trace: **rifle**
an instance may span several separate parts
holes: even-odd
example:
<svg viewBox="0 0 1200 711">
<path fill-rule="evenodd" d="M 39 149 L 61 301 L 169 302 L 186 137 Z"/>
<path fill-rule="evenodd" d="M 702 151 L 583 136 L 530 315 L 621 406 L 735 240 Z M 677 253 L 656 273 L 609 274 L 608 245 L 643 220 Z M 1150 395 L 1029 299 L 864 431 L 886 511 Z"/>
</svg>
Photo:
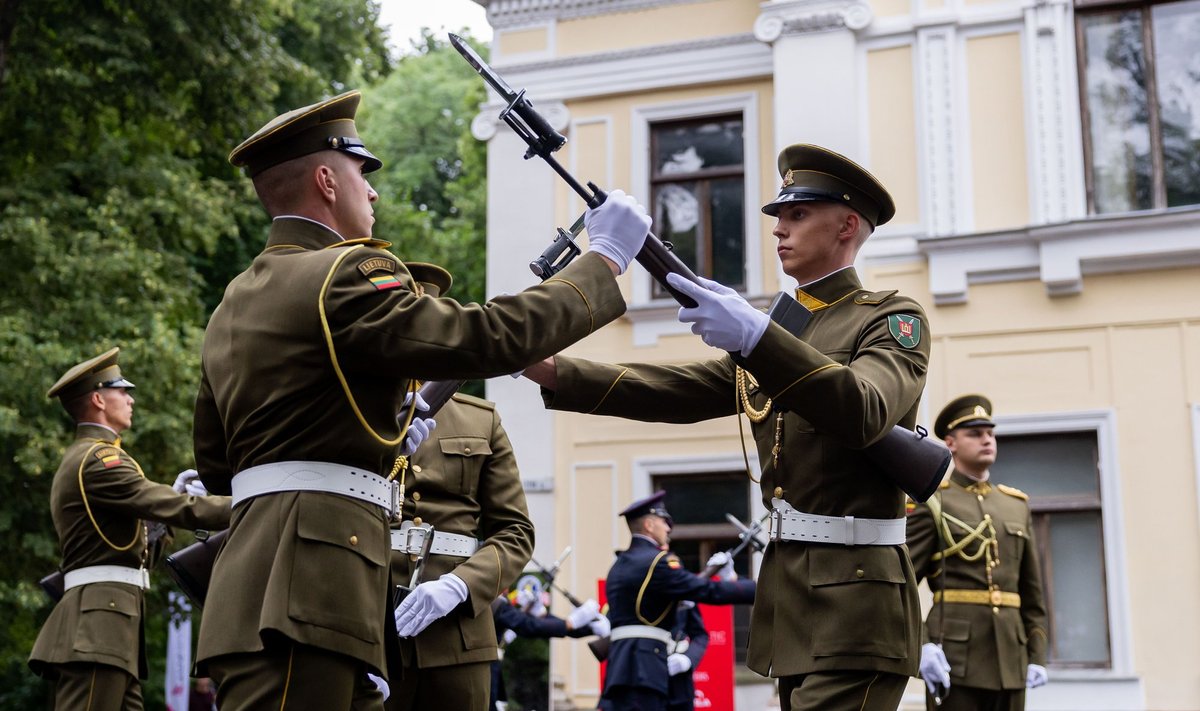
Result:
<svg viewBox="0 0 1200 711">
<path fill-rule="evenodd" d="M 585 189 L 552 155 L 566 143 L 566 138 L 553 129 L 545 118 L 541 116 L 525 96 L 525 90 L 515 91 L 460 37 L 452 33 L 448 36 L 451 43 L 464 58 L 499 95 L 508 104 L 499 117 L 506 122 L 529 147 L 523 157 L 527 160 L 537 155 L 546 162 L 591 209 L 597 208 L 607 200 L 607 193 L 589 181 Z M 684 307 L 695 307 L 697 302 L 672 287 L 665 281 L 668 273 L 676 273 L 695 283 L 699 281 L 693 271 L 673 253 L 669 245 L 651 232 L 635 259 Z M 554 241 L 537 259 L 530 263 L 531 270 L 544 280 L 563 268 L 581 251 L 574 239 L 582 228 L 582 216 L 568 232 L 560 228 Z"/>
<path fill-rule="evenodd" d="M 167 571 L 178 586 L 195 606 L 202 608 L 206 597 L 216 557 L 228 534 L 228 529 L 215 532 L 196 531 L 197 542 L 166 557 Z M 432 381 L 424 383 L 418 391 L 421 397 L 429 406 L 429 411 L 419 411 L 414 414 L 414 419 L 427 419 L 433 417 L 451 398 L 465 382 L 464 380 Z"/>
<path fill-rule="evenodd" d="M 552 566 L 548 569 L 540 564 L 536 559 L 531 558 L 530 561 L 543 575 L 546 581 L 548 587 L 557 591 L 564 596 L 571 605 L 575 607 L 579 607 L 583 605 L 582 601 L 565 589 L 555 583 L 554 580 L 560 568 L 562 563 L 570 554 L 573 550 L 571 546 L 567 546 L 559 557 Z"/>
<path fill-rule="evenodd" d="M 41 578 L 38 583 L 48 597 L 56 603 L 62 598 L 65 592 L 65 575 L 60 569 L 55 571 Z M 147 547 L 153 546 L 169 532 L 169 528 L 161 522 L 152 522 L 147 527 Z"/>
</svg>

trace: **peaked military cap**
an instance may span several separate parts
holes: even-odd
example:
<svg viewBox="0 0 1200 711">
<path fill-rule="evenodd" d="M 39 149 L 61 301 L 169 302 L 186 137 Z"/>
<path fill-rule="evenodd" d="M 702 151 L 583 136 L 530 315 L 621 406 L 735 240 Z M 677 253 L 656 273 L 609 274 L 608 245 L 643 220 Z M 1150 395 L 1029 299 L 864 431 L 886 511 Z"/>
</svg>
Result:
<svg viewBox="0 0 1200 711">
<path fill-rule="evenodd" d="M 940 412 L 935 422 L 934 430 L 936 437 L 945 438 L 948 433 L 958 428 L 982 425 L 995 426 L 992 417 L 992 402 L 983 395 L 975 394 L 968 394 L 956 398 L 948 403 Z"/>
<path fill-rule="evenodd" d="M 895 215 L 895 204 L 889 193 L 871 173 L 843 155 L 819 146 L 808 144 L 795 144 L 784 149 L 778 156 L 778 170 L 783 181 L 776 199 L 761 208 L 763 213 L 772 216 L 777 216 L 782 206 L 792 202 L 813 201 L 835 202 L 847 205 L 863 215 L 874 227 L 888 222 Z"/>
<path fill-rule="evenodd" d="M 628 520 L 632 520 L 649 514 L 653 514 L 664 518 L 668 524 L 673 526 L 673 519 L 667 511 L 664 502 L 666 491 L 661 490 L 651 495 L 634 502 L 618 514 Z"/>
<path fill-rule="evenodd" d="M 422 288 L 425 294 L 437 297 L 446 295 L 453 283 L 452 275 L 445 269 L 433 264 L 418 262 L 404 262 L 413 278 Z"/>
<path fill-rule="evenodd" d="M 354 117 L 362 95 L 357 91 L 349 91 L 332 98 L 285 113 L 271 120 L 233 150 L 228 159 L 233 166 L 246 168 L 248 175 L 252 178 L 267 169 L 284 162 L 323 150 L 337 150 L 365 160 L 363 172 L 372 172 L 382 167 L 382 162 L 366 149 L 356 130 Z"/>
<path fill-rule="evenodd" d="M 118 388 L 135 388 L 134 384 L 123 377 L 118 364 L 119 347 L 115 347 L 110 350 L 76 365 L 63 374 L 47 392 L 46 397 L 51 398 L 58 397 L 64 403 L 84 394 L 107 387 Z"/>
</svg>

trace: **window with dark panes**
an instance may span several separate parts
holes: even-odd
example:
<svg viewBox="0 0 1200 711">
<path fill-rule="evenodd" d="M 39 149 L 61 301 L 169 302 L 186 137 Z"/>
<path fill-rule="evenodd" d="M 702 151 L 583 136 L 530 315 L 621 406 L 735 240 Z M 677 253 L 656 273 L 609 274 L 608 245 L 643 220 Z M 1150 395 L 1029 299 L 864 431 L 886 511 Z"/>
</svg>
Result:
<svg viewBox="0 0 1200 711">
<path fill-rule="evenodd" d="M 1048 613 L 1048 663 L 1057 668 L 1111 669 L 1111 653 L 1097 439 L 1095 431 L 1044 434 L 998 435 L 998 457 L 991 469 L 993 481 L 1016 487 L 1029 494 L 1035 539 L 1043 573 L 1044 594 Z"/>
<path fill-rule="evenodd" d="M 744 183 L 744 149 L 742 116 L 739 114 L 651 124 L 651 199 L 655 234 L 671 243 L 678 257 L 697 273 L 739 290 L 745 288 Z M 657 298 L 670 296 L 656 281 L 653 294 Z"/>
<path fill-rule="evenodd" d="M 1095 0 L 1076 0 L 1077 36 L 1083 109 L 1089 213 L 1112 213 L 1200 204 L 1200 0 L 1161 3 L 1111 4 Z"/>
<path fill-rule="evenodd" d="M 667 493 L 664 503 L 673 520 L 670 548 L 680 559 L 686 570 L 699 572 L 713 553 L 730 549 L 738 544 L 738 529 L 725 518 L 728 512 L 747 525 L 751 514 L 750 487 L 744 471 L 679 474 L 655 476 L 652 480 L 653 490 L 665 489 Z M 734 654 L 738 664 L 744 663 L 749 633 L 750 605 L 734 605 L 733 609 L 734 625 Z M 733 567 L 740 577 L 752 577 L 752 549 L 748 548 L 736 557 Z M 759 537 L 765 542 L 765 533 Z"/>
</svg>

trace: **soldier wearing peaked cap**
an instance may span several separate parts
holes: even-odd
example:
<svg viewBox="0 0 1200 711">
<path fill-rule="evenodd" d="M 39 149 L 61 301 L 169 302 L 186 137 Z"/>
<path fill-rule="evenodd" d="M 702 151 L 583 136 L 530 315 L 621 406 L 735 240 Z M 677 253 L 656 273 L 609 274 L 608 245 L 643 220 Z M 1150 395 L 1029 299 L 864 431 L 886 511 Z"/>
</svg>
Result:
<svg viewBox="0 0 1200 711">
<path fill-rule="evenodd" d="M 675 282 L 699 304 L 679 314 L 706 343 L 727 352 L 715 358 L 681 365 L 603 364 L 559 355 L 528 368 L 524 374 L 542 385 L 545 402 L 551 408 L 651 421 L 695 422 L 744 412 L 750 420 L 759 455 L 763 503 L 772 510 L 776 526 L 762 563 L 752 616 L 747 665 L 760 674 L 778 677 L 783 710 L 896 709 L 909 676 L 917 675 L 920 623 L 916 579 L 904 545 L 905 496 L 898 486 L 862 451 L 897 426 L 914 427 L 928 366 L 930 343 L 925 314 L 917 302 L 894 292 L 865 290 L 852 264 L 873 230 L 895 216 L 894 201 L 878 180 L 856 162 L 823 147 L 803 144 L 786 147 L 779 155 L 780 192 L 762 211 L 777 218 L 773 234 L 783 271 L 799 283 L 795 296 L 813 315 L 799 336 L 775 323 L 732 290 L 710 281 L 705 287 Z"/>
<path fill-rule="evenodd" d="M 676 622 L 677 605 L 682 601 L 722 604 L 749 603 L 754 600 L 755 586 L 753 581 L 728 580 L 710 581 L 684 569 L 679 559 L 667 549 L 673 521 L 664 504 L 665 491 L 660 491 L 630 505 L 619 514 L 625 518 L 631 534 L 630 548 L 620 553 L 608 573 L 605 584 L 612 641 L 600 707 L 617 711 L 636 709 L 667 709 L 669 688 L 669 658 L 677 652 L 672 632 Z"/>
<path fill-rule="evenodd" d="M 75 423 L 75 438 L 66 451 L 51 486 L 51 511 L 61 550 L 65 591 L 40 631 L 28 663 L 37 673 L 54 681 L 56 709 L 141 709 L 141 682 L 147 672 L 143 640 L 144 591 L 149 585 L 147 570 L 161 550 L 148 533 L 148 522 L 194 528 L 223 529 L 231 517 L 228 497 L 208 497 L 191 469 L 180 474 L 172 487 L 147 480 L 137 462 L 121 447 L 120 434 L 133 424 L 133 384 L 122 375 L 118 362 L 119 348 L 114 348 L 69 369 L 49 390 L 46 397 L 58 398 Z"/>
<path fill-rule="evenodd" d="M 427 420 L 413 419 L 417 381 L 481 378 L 514 372 L 571 344 L 619 316 L 626 307 L 614 278 L 643 244 L 650 219 L 631 197 L 618 195 L 587 215 L 592 251 L 549 280 L 522 293 L 495 299 L 487 307 L 422 296 L 406 265 L 372 237 L 373 205 L 379 198 L 366 177 L 382 164 L 366 147 L 353 122 L 361 94 L 352 91 L 274 118 L 233 150 L 229 162 L 246 170 L 272 222 L 266 246 L 246 271 L 232 281 L 206 328 L 194 422 L 194 447 L 201 478 L 212 491 L 234 495 L 231 531 L 214 565 L 209 595 L 222 603 L 204 610 L 196 666 L 219 682 L 218 703 L 224 711 L 279 705 L 286 698 L 303 698 L 312 709 L 378 708 L 383 702 L 367 674 L 386 675 L 385 648 L 397 651 L 389 584 L 390 524 L 413 512 L 406 486 L 422 487 L 407 459 L 431 429 Z M 497 594 L 450 574 L 422 585 L 444 606 L 485 610 Z M 484 542 L 478 558 L 504 558 L 515 551 Z"/>
<path fill-rule="evenodd" d="M 954 455 L 954 470 L 935 495 L 923 504 L 912 506 L 908 518 L 908 545 L 918 577 L 926 579 L 934 595 L 934 603 L 922 633 L 921 672 L 927 687 L 927 708 L 953 711 L 981 709 L 1016 711 L 1024 708 L 1025 690 L 1046 683 L 1047 618 L 1028 496 L 1019 490 L 991 481 L 989 469 L 998 455 L 990 400 L 982 395 L 972 394 L 955 398 L 942 409 L 935 422 L 935 434 L 943 439 Z"/>
</svg>

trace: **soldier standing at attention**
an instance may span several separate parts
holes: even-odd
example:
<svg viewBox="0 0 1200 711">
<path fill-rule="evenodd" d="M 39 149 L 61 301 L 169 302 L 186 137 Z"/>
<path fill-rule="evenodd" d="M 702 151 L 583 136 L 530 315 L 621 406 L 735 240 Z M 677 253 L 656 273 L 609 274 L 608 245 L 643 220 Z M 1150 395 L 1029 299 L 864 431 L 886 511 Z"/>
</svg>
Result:
<svg viewBox="0 0 1200 711">
<path fill-rule="evenodd" d="M 120 434 L 133 424 L 133 384 L 122 376 L 118 363 L 118 347 L 70 368 L 50 389 L 46 397 L 58 398 L 75 423 L 76 433 L 55 475 L 51 490 L 51 511 L 61 550 L 65 591 L 39 633 L 28 662 L 32 670 L 55 682 L 55 708 L 63 710 L 113 711 L 142 708 L 141 680 L 148 674 L 143 641 L 144 590 L 149 588 L 148 570 L 162 547 L 148 542 L 147 521 L 190 528 L 220 529 L 226 527 L 231 516 L 229 497 L 209 497 L 192 469 L 180 473 L 171 487 L 148 480 L 135 460 L 121 448 Z"/>
<path fill-rule="evenodd" d="M 676 624 L 677 605 L 683 601 L 723 604 L 752 603 L 755 595 L 755 581 L 738 581 L 732 571 L 732 560 L 722 572 L 722 581 L 710 581 L 684 569 L 680 560 L 667 549 L 673 520 L 663 504 L 666 492 L 660 491 L 632 504 L 618 515 L 625 516 L 632 537 L 629 548 L 620 553 L 607 574 L 605 585 L 612 641 L 600 707 L 614 711 L 650 711 L 667 709 L 670 671 L 682 661 L 675 658 L 675 639 L 671 633 Z"/>
<path fill-rule="evenodd" d="M 763 503 L 773 511 L 774 529 L 760 569 L 746 664 L 756 672 L 778 678 L 783 711 L 896 709 L 908 679 L 917 674 L 920 616 L 915 576 L 904 545 L 905 493 L 862 451 L 899 425 L 914 426 L 929 360 L 927 322 L 920 304 L 891 290 L 874 292 L 864 289 L 852 264 L 872 231 L 892 218 L 896 208 L 887 190 L 866 170 L 840 154 L 805 143 L 783 149 L 777 164 L 784 182 L 776 199 L 761 209 L 778 220 L 773 233 L 782 270 L 800 284 L 795 296 L 813 315 L 799 338 L 776 324 L 733 290 L 705 279 L 703 288 L 671 274 L 670 283 L 697 301 L 698 307 L 680 309 L 679 316 L 708 344 L 729 353 L 716 359 L 683 365 L 603 364 L 558 355 L 528 368 L 524 374 L 543 386 L 547 407 L 648 421 L 688 423 L 745 412 L 751 422 L 760 460 Z"/>
<path fill-rule="evenodd" d="M 925 622 L 920 668 L 928 690 L 926 707 L 946 711 L 1019 711 L 1025 707 L 1025 690 L 1046 684 L 1047 619 L 1028 496 L 1020 490 L 990 481 L 989 469 L 998 456 L 991 402 L 983 395 L 965 395 L 949 402 L 936 419 L 934 431 L 953 453 L 954 470 L 935 495 L 909 512 L 907 540 L 917 576 L 928 580 L 935 602 Z M 934 695 L 942 697 L 939 707 Z"/>
<path fill-rule="evenodd" d="M 266 246 L 247 269 L 229 284 L 206 329 L 194 422 L 194 446 L 200 476 L 211 491 L 234 495 L 231 530 L 215 562 L 197 650 L 197 670 L 216 680 L 221 711 L 301 706 L 326 711 L 382 707 L 382 699 L 367 674 L 386 675 L 385 648 L 397 651 L 390 587 L 391 523 L 420 508 L 423 482 L 406 460 L 429 430 L 424 420 L 414 420 L 417 380 L 450 380 L 490 377 L 514 372 L 577 341 L 623 313 L 625 305 L 615 280 L 643 245 L 650 221 L 640 204 L 618 191 L 586 217 L 591 249 L 556 276 L 517 295 L 499 297 L 484 306 L 422 296 L 403 262 L 372 237 L 374 192 L 365 176 L 383 164 L 365 148 L 352 121 L 361 95 L 354 91 L 275 117 L 231 152 L 230 163 L 245 168 L 272 222 Z M 406 602 L 425 624 L 464 604 L 485 611 L 498 590 L 472 588 L 452 571 L 419 585 Z M 474 567 L 490 561 L 497 579 L 517 572 L 501 569 L 516 550 L 488 541 L 472 557 Z"/>
</svg>

